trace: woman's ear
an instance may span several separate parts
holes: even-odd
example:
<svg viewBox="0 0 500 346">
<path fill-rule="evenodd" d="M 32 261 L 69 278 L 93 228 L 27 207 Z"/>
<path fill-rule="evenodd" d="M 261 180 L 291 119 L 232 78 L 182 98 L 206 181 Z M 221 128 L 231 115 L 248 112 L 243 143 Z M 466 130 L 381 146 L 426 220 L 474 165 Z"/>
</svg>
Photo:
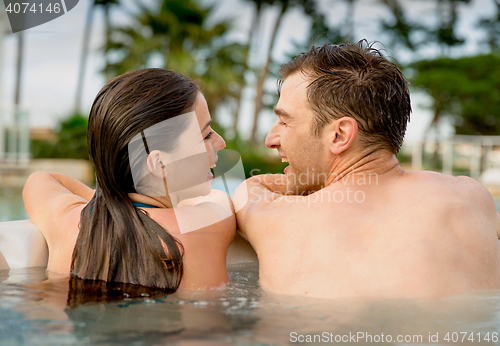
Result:
<svg viewBox="0 0 500 346">
<path fill-rule="evenodd" d="M 338 155 L 346 151 L 354 142 L 357 136 L 358 131 L 358 127 L 357 123 L 355 119 L 351 117 L 343 117 L 336 120 L 329 126 L 330 128 L 328 142 L 331 153 L 335 155 Z"/>
<path fill-rule="evenodd" d="M 164 170 L 165 172 L 165 167 L 162 161 L 161 160 L 161 156 L 162 152 L 158 150 L 153 150 L 148 156 L 147 161 L 147 165 L 149 170 L 155 177 L 159 178 L 163 178 Z"/>
</svg>

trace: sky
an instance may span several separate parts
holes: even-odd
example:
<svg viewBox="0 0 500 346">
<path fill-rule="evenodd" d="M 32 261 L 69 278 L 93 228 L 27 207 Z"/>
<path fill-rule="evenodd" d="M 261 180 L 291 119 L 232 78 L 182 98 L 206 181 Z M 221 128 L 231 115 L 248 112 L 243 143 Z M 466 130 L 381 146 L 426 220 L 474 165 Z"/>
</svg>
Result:
<svg viewBox="0 0 500 346">
<path fill-rule="evenodd" d="M 74 106 L 80 56 L 83 37 L 84 21 L 91 0 L 80 0 L 79 4 L 71 11 L 53 21 L 25 31 L 25 51 L 23 67 L 21 105 L 28 115 L 31 127 L 56 127 L 60 119 L 67 117 L 72 111 Z M 104 37 L 103 16 L 101 11 L 97 11 L 94 16 L 91 42 L 82 102 L 84 111 L 87 115 L 94 98 L 105 83 L 105 79 L 100 72 L 103 66 L 101 49 Z M 17 39 L 14 34 L 6 34 L 0 49 L 0 122 L 5 124 L 10 122 L 14 95 L 16 50 Z M 482 34 L 475 28 L 475 22 L 482 16 L 488 16 L 494 9 L 492 0 L 472 0 L 470 4 L 463 6 L 460 10 L 467 14 L 460 16 L 459 31 L 471 38 L 468 44 L 451 53 L 457 55 L 472 55 L 485 49 L 480 43 Z M 369 41 L 379 41 L 384 45 L 384 38 L 374 24 L 374 18 L 378 17 L 389 18 L 389 13 L 374 0 L 358 0 L 354 20 L 355 30 L 354 37 L 358 39 L 365 38 Z M 291 49 L 293 40 L 300 41 L 307 40 L 308 19 L 298 10 L 292 10 L 283 20 L 283 24 L 278 33 L 278 43 L 273 52 L 273 57 L 282 60 L 285 52 Z M 236 15 L 236 29 L 230 37 L 235 40 L 246 40 L 250 24 L 251 4 L 242 0 L 223 0 L 215 2 L 217 9 L 214 16 L 219 19 L 229 15 Z M 430 100 L 420 93 L 412 92 L 413 111 L 407 133 L 406 142 L 418 141 L 422 137 L 430 121 L 430 113 L 426 107 Z M 423 23 L 427 22 L 431 23 L 436 20 L 435 6 L 432 1 L 403 0 L 404 5 L 410 8 L 411 17 Z M 328 14 L 328 20 L 336 24 L 342 19 L 346 9 L 345 2 L 334 0 L 320 0 L 320 5 Z M 243 103 L 240 129 L 244 130 L 250 128 L 250 119 L 253 112 L 253 91 L 248 89 Z M 113 24 L 128 23 L 128 18 L 124 10 L 116 10 L 112 12 Z M 267 132 L 275 118 L 269 113 L 261 118 L 261 136 Z M 269 32 L 278 12 L 278 8 L 266 14 L 264 32 Z M 263 62 L 264 53 L 269 44 L 269 35 L 262 37 L 261 51 L 253 52 Z M 422 51 L 422 56 L 436 56 L 438 52 L 435 47 L 430 46 Z M 134 10 L 134 0 L 121 0 L 127 10 Z M 440 129 L 445 134 L 450 134 L 452 130 L 449 125 L 443 124 Z M 410 60 L 414 57 L 399 53 L 398 57 L 402 62 Z M 388 55 L 395 53 L 388 51 Z"/>
</svg>

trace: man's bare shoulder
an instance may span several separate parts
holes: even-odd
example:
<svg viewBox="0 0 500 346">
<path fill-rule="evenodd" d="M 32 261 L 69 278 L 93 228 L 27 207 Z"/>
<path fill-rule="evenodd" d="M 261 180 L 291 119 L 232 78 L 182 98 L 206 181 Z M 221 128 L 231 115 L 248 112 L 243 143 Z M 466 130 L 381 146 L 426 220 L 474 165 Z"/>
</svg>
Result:
<svg viewBox="0 0 500 346">
<path fill-rule="evenodd" d="M 451 193 L 457 193 L 466 197 L 475 198 L 480 198 L 491 197 L 489 191 L 480 183 L 475 179 L 465 176 L 452 176 L 436 172 L 424 171 L 417 172 L 410 172 L 404 174 L 407 183 L 421 187 L 426 187 L 438 189 L 440 191 L 447 191 Z"/>
<path fill-rule="evenodd" d="M 475 179 L 465 176 L 459 176 L 455 177 L 435 172 L 422 171 L 406 173 L 404 179 L 401 183 L 406 185 L 403 189 L 425 196 L 427 201 L 434 201 L 449 210 L 450 206 L 454 209 L 467 210 L 471 212 L 479 212 L 483 215 L 487 215 L 492 217 L 496 217 L 496 210 L 493 198 L 488 190 L 480 183 Z"/>
</svg>

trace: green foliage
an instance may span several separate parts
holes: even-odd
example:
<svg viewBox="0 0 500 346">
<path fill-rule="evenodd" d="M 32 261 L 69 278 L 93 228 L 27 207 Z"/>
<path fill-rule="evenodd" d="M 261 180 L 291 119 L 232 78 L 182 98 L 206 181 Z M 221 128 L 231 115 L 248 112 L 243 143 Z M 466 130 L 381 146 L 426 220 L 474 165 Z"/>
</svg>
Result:
<svg viewBox="0 0 500 346">
<path fill-rule="evenodd" d="M 272 173 L 283 173 L 284 168 L 289 164 L 282 163 L 280 158 L 270 156 L 272 150 L 266 149 L 257 149 L 238 137 L 230 141 L 226 141 L 226 149 L 231 149 L 237 151 L 241 156 L 246 178 L 256 175 Z"/>
<path fill-rule="evenodd" d="M 454 117 L 456 134 L 493 135 L 500 135 L 500 54 L 489 54 L 455 59 L 445 58 L 419 61 L 411 65 L 418 73 L 412 80 L 412 85 L 424 89 L 433 99 L 432 108 L 436 114 Z"/>
<path fill-rule="evenodd" d="M 225 138 L 226 145 L 226 149 L 234 150 L 240 154 L 244 168 L 246 179 L 254 175 L 272 173 L 282 173 L 287 164 L 281 162 L 280 157 L 270 156 L 272 151 L 262 146 L 256 147 L 252 146 L 247 140 L 241 139 L 237 133 L 236 136 L 229 140 Z M 217 124 L 213 124 L 212 128 L 221 135 L 225 130 Z"/>
<path fill-rule="evenodd" d="M 105 72 L 111 75 L 119 75 L 132 70 L 154 66 L 170 69 L 188 76 L 195 80 L 201 81 L 201 85 L 209 107 L 213 112 L 220 101 L 233 101 L 239 97 L 244 81 L 246 47 L 240 44 L 227 42 L 225 36 L 229 31 L 232 25 L 227 21 L 221 21 L 210 24 L 213 7 L 202 7 L 199 0 L 165 0 L 152 3 L 152 9 L 141 5 L 139 11 L 133 15 L 133 25 L 114 28 L 110 41 L 107 45 L 106 50 L 110 58 L 114 56 L 114 61 L 106 65 Z"/>
<path fill-rule="evenodd" d="M 411 161 L 411 155 L 407 153 L 400 151 L 397 155 L 397 157 L 400 163 L 407 163 Z"/>
<path fill-rule="evenodd" d="M 56 134 L 58 139 L 54 142 L 46 141 L 33 141 L 31 146 L 33 158 L 55 158 L 78 159 L 89 159 L 86 141 L 86 135 L 88 119 L 78 114 L 74 114 L 62 121 Z M 241 156 L 245 171 L 246 177 L 258 174 L 271 173 L 282 173 L 287 164 L 282 163 L 279 158 L 268 156 L 272 152 L 267 149 L 255 149 L 248 145 L 246 141 L 237 136 L 233 139 L 226 142 L 226 148 L 237 151 Z M 212 127 L 215 131 L 222 133 L 223 129 L 215 123 Z"/>
<path fill-rule="evenodd" d="M 381 3 L 385 5 L 391 12 L 393 18 L 385 19 L 380 21 L 382 30 L 389 35 L 392 39 L 387 42 L 387 46 L 393 51 L 392 55 L 400 50 L 405 50 L 412 53 L 417 53 L 420 47 L 429 48 L 429 44 L 434 44 L 443 51 L 451 47 L 459 46 L 465 43 L 466 37 L 460 37 L 457 33 L 457 24 L 459 21 L 459 7 L 466 4 L 470 3 L 470 0 L 441 0 L 431 1 L 437 6 L 437 21 L 431 25 L 427 24 L 423 25 L 417 20 L 410 20 L 408 14 L 409 10 L 405 6 L 408 2 L 397 0 L 381 0 Z"/>
<path fill-rule="evenodd" d="M 482 29 L 486 31 L 486 41 L 492 50 L 500 50 L 500 2 L 497 2 L 498 11 L 496 16 L 491 18 L 485 18 L 480 21 L 479 25 Z"/>
<path fill-rule="evenodd" d="M 213 20 L 212 15 L 216 5 L 207 6 L 203 0 L 161 0 L 151 2 L 137 2 L 138 10 L 131 14 L 131 25 L 114 28 L 106 45 L 107 63 L 105 70 L 107 76 L 119 75 L 131 70 L 148 67 L 164 67 L 183 73 L 200 82 L 210 110 L 214 116 L 218 105 L 225 104 L 231 112 L 238 113 L 244 84 L 251 87 L 264 70 L 251 61 L 253 55 L 248 52 L 260 51 L 257 46 L 262 45 L 262 34 L 265 29 L 264 22 L 265 11 L 280 7 L 288 13 L 292 9 L 302 11 L 311 21 L 309 37 L 305 42 L 294 42 L 294 46 L 287 55 L 291 58 L 310 48 L 311 44 L 342 43 L 348 39 L 357 41 L 351 31 L 358 23 L 354 23 L 355 13 L 359 8 L 359 0 L 347 0 L 353 12 L 347 11 L 346 19 L 333 23 L 317 0 L 246 0 L 255 5 L 251 29 L 248 42 L 243 44 L 229 42 L 226 38 L 234 24 L 229 20 Z M 415 63 L 411 67 L 419 72 L 412 81 L 412 85 L 425 89 L 433 99 L 432 107 L 436 120 L 441 116 L 454 116 L 457 133 L 500 134 L 500 112 L 498 106 L 498 69 L 498 57 L 466 61 L 472 58 L 454 59 L 440 59 Z M 462 45 L 468 37 L 461 37 L 457 31 L 457 24 L 465 12 L 462 7 L 471 0 L 437 0 L 432 2 L 436 7 L 437 20 L 429 26 L 410 18 L 408 5 L 402 0 L 381 0 L 380 4 L 391 12 L 392 18 L 376 19 L 384 32 L 391 38 L 384 43 L 392 56 L 397 57 L 402 50 L 416 58 L 422 46 L 428 49 L 430 44 L 446 53 L 448 48 Z M 235 138 L 227 143 L 227 147 L 239 151 L 242 156 L 247 176 L 254 167 L 261 169 L 262 173 L 281 172 L 285 165 L 266 156 L 271 151 L 252 148 L 235 133 Z M 498 12 L 492 13 L 480 23 L 492 48 L 499 47 L 500 6 Z M 277 101 L 276 90 L 264 90 L 263 106 L 270 109 Z M 278 71 L 282 61 L 271 60 L 270 74 L 273 79 L 280 77 Z M 47 151 L 52 147 L 46 143 L 38 145 L 41 151 Z M 116 0 L 95 0 L 96 4 L 105 5 Z M 224 136 L 225 129 L 217 128 L 218 132 Z M 238 126 L 233 125 L 234 133 Z M 234 116 L 237 124 L 238 114 Z"/>
<path fill-rule="evenodd" d="M 407 17 L 401 4 L 396 0 L 382 0 L 382 3 L 389 8 L 393 16 L 394 17 L 388 20 L 385 19 L 381 21 L 382 29 L 389 34 L 392 39 L 390 44 L 393 48 L 399 45 L 413 50 L 418 46 L 418 43 L 413 41 L 413 33 L 424 29 L 420 25 L 410 22 Z"/>
<path fill-rule="evenodd" d="M 86 140 L 86 135 L 88 119 L 79 114 L 74 114 L 69 117 L 60 123 L 56 142 L 44 141 L 32 141 L 32 145 L 31 145 L 33 158 L 55 158 L 78 159 L 89 159 Z"/>
</svg>

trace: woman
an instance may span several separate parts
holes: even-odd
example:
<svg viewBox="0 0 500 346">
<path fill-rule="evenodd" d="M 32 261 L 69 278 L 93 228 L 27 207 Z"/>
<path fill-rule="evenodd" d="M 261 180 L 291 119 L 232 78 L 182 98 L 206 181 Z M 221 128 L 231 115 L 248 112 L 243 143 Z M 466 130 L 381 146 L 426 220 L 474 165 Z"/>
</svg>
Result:
<svg viewBox="0 0 500 346">
<path fill-rule="evenodd" d="M 35 172 L 28 178 L 23 191 L 23 198 L 28 215 L 45 237 L 49 250 L 48 271 L 66 272 L 83 279 L 130 283 L 159 288 L 172 292 L 178 289 L 204 289 L 219 286 L 227 282 L 226 255 L 235 232 L 235 219 L 225 193 L 208 190 L 211 168 L 217 160 L 217 151 L 225 147 L 225 141 L 210 128 L 210 116 L 205 99 L 195 84 L 183 75 L 165 69 L 144 69 L 130 72 L 112 79 L 98 94 L 90 111 L 87 135 L 88 150 L 96 172 L 96 191 L 75 180 L 57 173 Z M 201 215 L 217 215 L 215 223 L 197 223 L 198 229 L 182 230 L 177 219 L 187 215 L 191 219 L 199 219 Z M 208 194 L 202 204 L 192 205 L 185 199 Z M 202 172 L 202 174 L 179 173 L 174 170 L 182 167 L 190 172 Z M 177 181 L 185 174 L 192 181 Z M 193 140 L 196 127 L 200 141 Z M 195 155 L 187 155 L 195 145 Z"/>
</svg>

